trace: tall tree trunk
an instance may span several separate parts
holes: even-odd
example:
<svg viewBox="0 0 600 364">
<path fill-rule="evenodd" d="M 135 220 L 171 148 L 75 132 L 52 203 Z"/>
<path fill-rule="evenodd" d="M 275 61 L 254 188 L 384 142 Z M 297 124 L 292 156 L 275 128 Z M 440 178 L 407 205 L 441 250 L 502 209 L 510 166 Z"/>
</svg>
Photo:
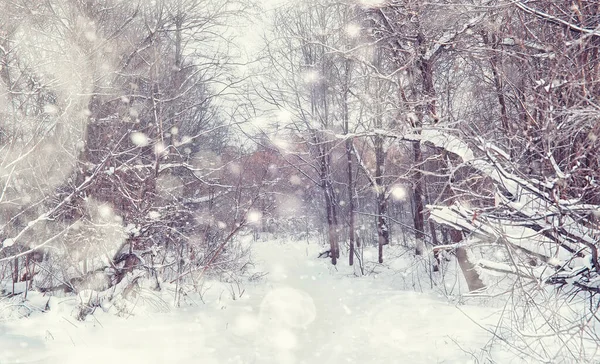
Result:
<svg viewBox="0 0 600 364">
<path fill-rule="evenodd" d="M 389 244 L 389 230 L 387 220 L 387 203 L 385 182 L 384 178 L 385 168 L 385 160 L 384 141 L 382 135 L 377 135 L 374 139 L 375 163 L 374 187 L 376 195 L 376 204 L 378 247 L 378 259 L 379 263 L 383 263 L 383 246 Z M 379 101 L 376 106 L 376 115 L 374 119 L 374 125 L 376 129 L 381 129 L 384 127 L 383 122 L 383 116 L 384 112 L 382 104 Z M 377 49 L 374 53 L 374 64 L 378 69 L 381 68 L 383 54 L 381 49 Z M 383 96 L 379 85 L 377 85 L 376 98 Z"/>
<path fill-rule="evenodd" d="M 418 66 L 421 76 L 421 84 L 423 97 L 425 98 L 425 109 L 420 111 L 420 116 L 415 126 L 417 129 L 416 133 L 420 133 L 419 128 L 422 128 L 425 120 L 430 118 L 432 122 L 437 123 L 438 119 L 436 109 L 436 94 L 434 84 L 432 59 L 426 56 L 425 47 L 425 37 L 420 30 L 417 39 L 417 44 L 421 51 L 421 55 L 419 59 Z M 414 188 L 413 192 L 415 201 L 415 209 L 414 224 L 416 239 L 415 255 L 422 255 L 424 251 L 424 240 L 425 236 L 424 223 L 424 201 L 423 174 L 420 169 L 423 163 L 422 151 L 420 142 L 413 142 L 413 155 L 416 170 L 414 174 Z"/>
<path fill-rule="evenodd" d="M 510 132 L 510 128 L 505 97 L 503 89 L 503 84 L 499 69 L 499 55 L 501 54 L 497 49 L 497 43 L 494 39 L 490 40 L 487 32 L 484 29 L 481 33 L 484 44 L 491 47 L 491 54 L 489 58 L 489 61 L 491 69 L 495 88 L 500 108 L 501 120 L 501 126 L 505 132 Z"/>
<path fill-rule="evenodd" d="M 326 207 L 327 218 L 328 232 L 328 238 L 330 245 L 330 255 L 332 260 L 332 264 L 336 266 L 339 256 L 339 244 L 337 234 L 337 221 L 335 210 L 333 204 L 334 198 L 332 194 L 332 190 L 327 183 L 324 188 Z"/>
<path fill-rule="evenodd" d="M 352 147 L 353 141 L 348 137 L 345 142 L 347 160 L 348 196 L 348 207 L 349 221 L 348 225 L 349 233 L 349 265 L 352 266 L 354 261 L 355 245 L 355 234 L 354 191 L 353 170 Z M 345 111 L 344 127 L 347 135 L 349 131 L 347 106 L 347 102 L 344 107 Z"/>
<path fill-rule="evenodd" d="M 420 142 L 412 142 L 413 152 L 413 158 L 415 165 L 415 170 L 413 176 L 414 183 L 413 185 L 414 207 L 414 213 L 413 218 L 415 233 L 416 244 L 415 249 L 415 255 L 422 255 L 424 251 L 424 240 L 425 236 L 424 229 L 424 218 L 423 187 L 423 178 L 422 173 L 420 170 L 422 162 L 422 155 Z"/>
<path fill-rule="evenodd" d="M 335 197 L 332 182 L 331 184 L 330 163 L 329 156 L 325 145 L 318 143 L 320 138 L 316 135 L 314 135 L 314 139 L 319 147 L 320 178 L 321 182 L 321 189 L 323 190 L 325 201 L 328 240 L 330 245 L 330 255 L 332 260 L 332 264 L 336 266 L 339 256 L 339 246 L 337 230 L 337 217 L 334 203 L 335 201 Z"/>
<path fill-rule="evenodd" d="M 353 140 L 346 136 L 345 145 L 347 161 L 347 174 L 348 214 L 348 221 L 349 253 L 349 265 L 353 267 L 355 250 L 355 228 L 354 197 L 355 193 L 354 189 L 353 168 L 353 160 L 352 156 L 353 148 Z M 342 102 L 343 118 L 343 126 L 344 132 L 347 136 L 350 132 L 349 117 L 349 108 L 350 78 L 350 74 L 352 70 L 352 60 L 348 58 L 344 63 L 345 69 L 344 90 Z"/>
<path fill-rule="evenodd" d="M 381 136 L 377 136 L 375 140 L 376 167 L 375 170 L 375 185 L 377 200 L 376 198 L 377 206 L 377 222 L 378 244 L 378 259 L 379 263 L 383 263 L 383 246 L 389 244 L 389 230 L 387 220 L 387 205 L 386 190 L 384 186 L 385 158 L 383 147 L 383 140 Z"/>
<path fill-rule="evenodd" d="M 348 192 L 349 226 L 349 265 L 352 266 L 354 261 L 355 247 L 355 224 L 354 201 L 354 193 L 353 172 L 352 149 L 352 142 L 349 138 L 346 141 L 346 151 L 348 163 L 347 167 L 348 183 Z"/>
</svg>

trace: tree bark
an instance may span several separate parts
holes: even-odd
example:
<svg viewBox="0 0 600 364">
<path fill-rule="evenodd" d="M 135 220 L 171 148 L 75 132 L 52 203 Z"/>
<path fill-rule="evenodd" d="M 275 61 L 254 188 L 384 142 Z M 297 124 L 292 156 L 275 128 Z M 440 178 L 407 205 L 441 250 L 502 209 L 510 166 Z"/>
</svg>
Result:
<svg viewBox="0 0 600 364">
<path fill-rule="evenodd" d="M 381 136 L 377 136 L 375 140 L 376 167 L 375 170 L 375 185 L 377 200 L 376 198 L 377 206 L 377 221 L 378 243 L 378 259 L 379 263 L 383 263 L 383 246 L 389 244 L 389 230 L 386 217 L 387 211 L 387 205 L 386 190 L 384 186 L 384 176 L 383 176 L 385 169 L 384 165 L 385 161 L 385 156 L 383 148 L 383 140 Z"/>
<path fill-rule="evenodd" d="M 491 42 L 486 31 L 482 31 L 482 37 L 484 44 L 491 47 L 492 53 L 489 58 L 489 61 L 493 77 L 494 85 L 496 92 L 500 108 L 501 120 L 501 125 L 505 132 L 510 133 L 510 128 L 507 110 L 506 101 L 503 89 L 503 84 L 501 76 L 498 70 L 499 56 L 500 53 L 498 52 L 496 42 Z"/>
<path fill-rule="evenodd" d="M 476 269 L 475 265 L 468 260 L 468 255 L 466 249 L 462 247 L 458 247 L 455 252 L 459 265 L 467 283 L 468 288 L 470 292 L 476 291 L 481 289 L 485 287 Z M 450 232 L 451 239 L 453 243 L 457 243 L 461 242 L 463 238 L 462 233 L 458 230 L 452 229 Z"/>
<path fill-rule="evenodd" d="M 352 140 L 348 138 L 346 141 L 347 169 L 348 183 L 348 193 L 349 227 L 349 265 L 352 266 L 354 261 L 355 245 L 355 225 L 354 202 L 354 190 L 353 171 L 352 148 Z"/>
<path fill-rule="evenodd" d="M 325 146 L 320 145 L 319 150 L 320 170 L 321 188 L 324 194 L 325 202 L 327 225 L 327 233 L 330 246 L 330 252 L 333 265 L 336 265 L 339 257 L 339 246 L 337 230 L 337 218 L 334 204 L 335 198 L 334 192 L 330 177 L 330 165 L 329 156 L 326 152 Z M 315 134 L 315 140 L 318 141 L 319 139 Z"/>
<path fill-rule="evenodd" d="M 413 156 L 416 169 L 413 176 L 414 182 L 413 188 L 414 206 L 414 212 L 413 219 L 415 231 L 415 237 L 416 241 L 415 252 L 416 255 L 423 255 L 424 249 L 424 240 L 425 236 L 424 229 L 424 214 L 423 191 L 423 179 L 422 172 L 420 171 L 422 160 L 422 155 L 420 142 L 412 142 L 413 150 Z"/>
</svg>

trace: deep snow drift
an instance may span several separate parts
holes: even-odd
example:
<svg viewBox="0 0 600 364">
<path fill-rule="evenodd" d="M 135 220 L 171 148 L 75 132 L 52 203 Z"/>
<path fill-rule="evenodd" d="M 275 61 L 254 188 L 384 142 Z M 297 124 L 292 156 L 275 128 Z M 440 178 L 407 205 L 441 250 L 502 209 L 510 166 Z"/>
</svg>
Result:
<svg viewBox="0 0 600 364">
<path fill-rule="evenodd" d="M 492 327 L 497 309 L 465 305 L 455 306 L 445 297 L 399 290 L 398 276 L 372 273 L 369 277 L 358 278 L 351 275 L 351 269 L 340 263 L 339 272 L 325 260 L 315 258 L 320 248 L 316 244 L 267 242 L 259 242 L 254 245 L 254 259 L 258 269 L 269 273 L 259 281 L 245 283 L 243 291 L 234 284 L 207 283 L 203 297 L 205 304 L 189 305 L 175 309 L 162 298 L 146 293 L 134 315 L 120 317 L 98 311 L 84 322 L 75 321 L 71 313 L 74 299 L 57 299 L 49 312 L 35 314 L 25 319 L 6 321 L 0 324 L 0 363 L 105 363 L 109 362 L 136 363 L 356 363 L 474 363 L 486 356 L 481 354 L 492 336 L 481 325 Z"/>
</svg>

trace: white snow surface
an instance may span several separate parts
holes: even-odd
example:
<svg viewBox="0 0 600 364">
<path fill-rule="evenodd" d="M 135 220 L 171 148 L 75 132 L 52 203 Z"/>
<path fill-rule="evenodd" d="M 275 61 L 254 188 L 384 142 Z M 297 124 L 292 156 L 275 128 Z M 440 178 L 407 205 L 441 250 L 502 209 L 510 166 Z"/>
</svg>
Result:
<svg viewBox="0 0 600 364">
<path fill-rule="evenodd" d="M 327 260 L 315 258 L 321 248 L 316 244 L 299 243 L 259 242 L 254 244 L 254 259 L 260 270 L 270 273 L 258 282 L 246 282 L 244 294 L 234 300 L 224 284 L 218 283 L 204 294 L 205 303 L 167 309 L 162 312 L 140 309 L 145 303 L 140 300 L 134 316 L 120 317 L 99 309 L 84 322 L 76 321 L 71 312 L 74 306 L 73 298 L 53 298 L 50 312 L 33 314 L 29 318 L 0 322 L 0 363 L 139 363 L 282 363 L 476 363 L 475 358 L 490 340 L 490 334 L 475 322 L 486 322 L 490 325 L 498 308 L 451 304 L 447 298 L 433 294 L 402 291 L 393 275 L 373 274 L 367 277 L 355 277 L 345 261 L 339 263 L 339 270 L 333 268 Z M 47 297 L 37 297 L 44 304 Z"/>
</svg>

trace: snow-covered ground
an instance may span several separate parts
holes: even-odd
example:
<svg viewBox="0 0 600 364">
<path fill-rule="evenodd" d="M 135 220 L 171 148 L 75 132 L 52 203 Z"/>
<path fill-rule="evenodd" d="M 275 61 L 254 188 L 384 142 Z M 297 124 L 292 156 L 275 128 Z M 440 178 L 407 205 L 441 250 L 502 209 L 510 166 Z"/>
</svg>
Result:
<svg viewBox="0 0 600 364">
<path fill-rule="evenodd" d="M 269 273 L 257 282 L 247 282 L 241 295 L 236 285 L 215 284 L 204 293 L 205 304 L 189 305 L 174 310 L 160 298 L 145 297 L 135 315 L 121 317 L 101 312 L 90 315 L 85 322 L 76 321 L 71 314 L 73 299 L 57 299 L 49 312 L 0 324 L 0 363 L 151 363 L 282 363 L 483 363 L 481 353 L 492 337 L 479 325 L 493 325 L 496 308 L 451 304 L 447 298 L 428 293 L 402 291 L 393 275 L 375 274 L 361 278 L 354 277 L 342 263 L 337 271 L 326 260 L 315 258 L 320 248 L 315 244 L 297 243 L 259 242 L 254 245 L 254 258 L 258 269 Z M 140 309 L 144 305 L 153 309 Z"/>
</svg>

